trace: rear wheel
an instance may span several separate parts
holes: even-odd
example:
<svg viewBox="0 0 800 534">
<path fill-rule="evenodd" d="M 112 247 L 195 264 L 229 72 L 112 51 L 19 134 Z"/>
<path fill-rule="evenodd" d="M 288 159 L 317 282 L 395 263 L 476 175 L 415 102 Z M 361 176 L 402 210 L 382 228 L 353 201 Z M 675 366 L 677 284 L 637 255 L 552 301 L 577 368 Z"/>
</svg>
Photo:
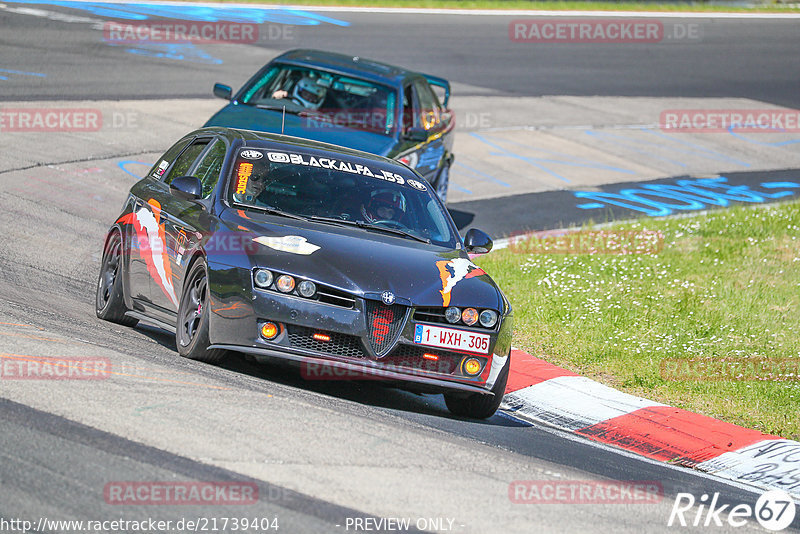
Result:
<svg viewBox="0 0 800 534">
<path fill-rule="evenodd" d="M 454 394 L 444 394 L 445 402 L 450 412 L 456 415 L 478 419 L 485 419 L 491 417 L 497 410 L 501 404 L 507 383 L 511 359 L 508 357 L 505 365 L 498 376 L 496 381 L 491 390 L 494 396 L 479 394 L 472 394 L 468 396 L 461 396 Z"/>
<path fill-rule="evenodd" d="M 96 298 L 96 314 L 99 318 L 126 326 L 134 326 L 138 323 L 137 319 L 125 316 L 127 309 L 124 302 L 122 283 L 122 239 L 119 230 L 114 230 L 105 245 L 97 287 Z"/>
<path fill-rule="evenodd" d="M 209 350 L 209 315 L 208 304 L 209 300 L 207 268 L 204 259 L 198 259 L 192 266 L 186 279 L 178 311 L 178 321 L 176 331 L 176 343 L 179 354 L 184 357 L 209 363 L 217 363 L 223 359 L 226 351 L 218 349 Z"/>
</svg>

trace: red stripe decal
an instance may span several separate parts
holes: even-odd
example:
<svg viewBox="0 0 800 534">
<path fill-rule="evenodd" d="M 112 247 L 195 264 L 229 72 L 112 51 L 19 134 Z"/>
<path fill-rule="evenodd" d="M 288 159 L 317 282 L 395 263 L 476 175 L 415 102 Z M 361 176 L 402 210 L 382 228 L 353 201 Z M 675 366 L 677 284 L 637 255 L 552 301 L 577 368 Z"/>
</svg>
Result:
<svg viewBox="0 0 800 534">
<path fill-rule="evenodd" d="M 538 358 L 532 356 L 523 351 L 517 350 L 512 350 L 511 355 L 511 365 L 510 372 L 505 393 L 513 392 L 529 386 L 534 385 L 559 376 L 578 376 L 576 373 L 563 369 Z"/>
<path fill-rule="evenodd" d="M 661 461 L 669 461 L 690 467 L 724 453 L 742 448 L 765 439 L 778 439 L 776 437 L 677 408 L 664 406 L 645 408 L 580 429 L 576 432 L 599 442 L 610 444 Z"/>
</svg>

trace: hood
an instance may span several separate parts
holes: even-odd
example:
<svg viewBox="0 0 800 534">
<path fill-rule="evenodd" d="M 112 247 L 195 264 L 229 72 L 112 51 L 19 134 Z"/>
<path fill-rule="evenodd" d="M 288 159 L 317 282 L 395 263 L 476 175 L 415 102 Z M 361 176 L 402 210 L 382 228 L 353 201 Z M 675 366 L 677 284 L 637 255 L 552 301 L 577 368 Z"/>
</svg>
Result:
<svg viewBox="0 0 800 534">
<path fill-rule="evenodd" d="M 494 282 L 486 273 L 471 262 L 463 251 L 433 246 L 394 236 L 361 229 L 295 221 L 290 225 L 285 224 L 285 219 L 278 217 L 254 215 L 252 219 L 235 216 L 226 222 L 231 233 L 247 233 L 247 240 L 259 244 L 248 247 L 254 265 L 290 274 L 358 295 L 391 291 L 400 302 L 406 301 L 415 306 L 437 306 L 482 307 L 502 310 L 500 293 Z"/>
<path fill-rule="evenodd" d="M 333 144 L 384 156 L 388 154 L 396 143 L 392 136 L 349 128 L 286 112 L 284 130 L 283 134 Z M 275 133 L 281 133 L 282 111 L 268 110 L 240 104 L 228 104 L 207 121 L 203 127 L 218 126 Z"/>
</svg>

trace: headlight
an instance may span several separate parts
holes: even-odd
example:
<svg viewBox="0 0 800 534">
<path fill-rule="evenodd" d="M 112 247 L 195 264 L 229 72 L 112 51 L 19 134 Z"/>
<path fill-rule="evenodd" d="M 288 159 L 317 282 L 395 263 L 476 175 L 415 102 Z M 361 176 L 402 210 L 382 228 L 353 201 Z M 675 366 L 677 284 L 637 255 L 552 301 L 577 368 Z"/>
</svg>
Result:
<svg viewBox="0 0 800 534">
<path fill-rule="evenodd" d="M 255 273 L 254 279 L 256 285 L 260 288 L 265 288 L 269 287 L 272 283 L 273 279 L 273 275 L 269 270 L 263 269 L 258 269 Z"/>
<path fill-rule="evenodd" d="M 298 293 L 302 296 L 308 298 L 312 297 L 316 291 L 316 287 L 314 283 L 305 279 L 298 284 Z"/>
<path fill-rule="evenodd" d="M 284 293 L 289 293 L 294 290 L 295 286 L 295 282 L 294 278 L 288 275 L 282 275 L 278 277 L 276 284 L 278 290 Z"/>
<path fill-rule="evenodd" d="M 498 315 L 495 311 L 487 309 L 481 312 L 480 317 L 480 324 L 485 327 L 490 328 L 494 327 L 498 319 Z"/>
<path fill-rule="evenodd" d="M 478 322 L 478 313 L 476 309 L 472 308 L 466 308 L 462 313 L 461 318 L 464 323 L 471 326 Z"/>
<path fill-rule="evenodd" d="M 450 307 L 446 309 L 445 314 L 446 320 L 451 323 L 457 323 L 461 317 L 461 312 L 459 308 L 455 307 Z"/>
</svg>

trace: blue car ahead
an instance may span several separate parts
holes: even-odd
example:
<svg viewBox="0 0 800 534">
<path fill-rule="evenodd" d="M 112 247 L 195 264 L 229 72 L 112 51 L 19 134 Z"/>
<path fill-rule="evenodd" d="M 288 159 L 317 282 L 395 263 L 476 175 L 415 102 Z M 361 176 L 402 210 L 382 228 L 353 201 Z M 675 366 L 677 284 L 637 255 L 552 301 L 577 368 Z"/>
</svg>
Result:
<svg viewBox="0 0 800 534">
<path fill-rule="evenodd" d="M 347 147 L 398 160 L 414 169 L 428 181 L 442 200 L 446 201 L 450 170 L 454 157 L 452 153 L 454 121 L 452 112 L 447 108 L 450 92 L 449 82 L 441 78 L 362 58 L 314 50 L 293 50 L 278 56 L 259 71 L 234 95 L 230 86 L 215 83 L 213 94 L 230 102 L 206 122 L 205 126 L 220 126 L 284 134 Z"/>
</svg>

